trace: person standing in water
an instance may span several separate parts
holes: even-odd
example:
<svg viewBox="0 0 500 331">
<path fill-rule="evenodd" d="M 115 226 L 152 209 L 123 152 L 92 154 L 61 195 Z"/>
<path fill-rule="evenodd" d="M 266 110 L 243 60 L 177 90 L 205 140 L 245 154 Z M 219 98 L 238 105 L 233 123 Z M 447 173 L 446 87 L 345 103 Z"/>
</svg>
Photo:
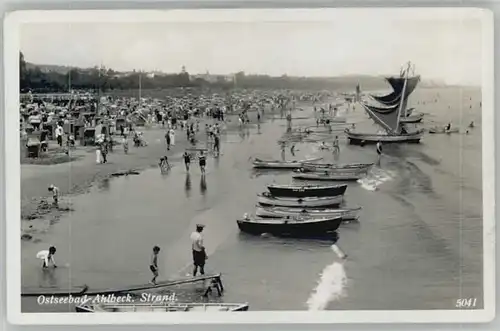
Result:
<svg viewBox="0 0 500 331">
<path fill-rule="evenodd" d="M 202 232 L 205 226 L 201 224 L 196 224 L 196 231 L 192 233 L 190 237 L 192 244 L 192 251 L 194 268 L 193 273 L 193 277 L 196 277 L 199 267 L 200 271 L 200 274 L 203 275 L 205 274 L 204 268 L 207 257 L 203 241 Z"/>
<path fill-rule="evenodd" d="M 333 153 L 335 154 L 340 153 L 339 141 L 338 136 L 335 136 L 335 138 L 333 144 Z"/>
<path fill-rule="evenodd" d="M 213 149 L 216 156 L 218 156 L 220 153 L 220 138 L 218 134 L 217 134 L 215 135 L 214 136 L 214 142 Z"/>
<path fill-rule="evenodd" d="M 376 145 L 376 149 L 378 157 L 378 159 L 377 164 L 380 165 L 381 158 L 382 154 L 382 144 L 379 140 Z"/>
<path fill-rule="evenodd" d="M 170 150 L 171 140 L 171 138 L 170 131 L 167 131 L 165 135 L 166 142 L 167 146 L 167 150 Z"/>
<path fill-rule="evenodd" d="M 42 260 L 42 268 L 46 270 L 49 266 L 50 263 L 55 268 L 57 268 L 57 266 L 54 259 L 54 254 L 56 253 L 56 249 L 54 246 L 50 246 L 48 250 L 43 250 L 37 253 L 36 258 Z"/>
<path fill-rule="evenodd" d="M 205 175 L 206 159 L 206 157 L 203 151 L 201 151 L 199 157 L 198 156 L 199 164 L 202 175 Z"/>
<path fill-rule="evenodd" d="M 151 257 L 150 269 L 153 274 L 153 277 L 151 281 L 150 282 L 151 284 L 156 285 L 156 278 L 157 278 L 159 274 L 158 269 L 158 253 L 160 252 L 160 248 L 158 246 L 154 246 L 153 249 L 153 253 Z"/>
<path fill-rule="evenodd" d="M 53 201 L 53 205 L 56 206 L 58 206 L 59 192 L 59 188 L 53 185 L 51 185 L 48 187 L 48 191 L 51 192 L 52 192 Z"/>
<path fill-rule="evenodd" d="M 191 158 L 189 152 L 188 154 L 186 150 L 183 155 L 183 157 L 185 165 L 186 171 L 189 172 Z"/>
<path fill-rule="evenodd" d="M 282 161 L 285 161 L 285 151 L 286 145 L 284 141 L 282 141 L 281 144 L 281 155 Z"/>
</svg>

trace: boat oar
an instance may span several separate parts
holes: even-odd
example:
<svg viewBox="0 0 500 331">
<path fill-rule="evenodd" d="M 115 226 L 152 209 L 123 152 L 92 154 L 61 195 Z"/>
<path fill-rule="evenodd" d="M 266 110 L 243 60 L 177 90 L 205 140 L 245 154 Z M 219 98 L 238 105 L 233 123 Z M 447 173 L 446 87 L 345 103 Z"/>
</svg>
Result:
<svg viewBox="0 0 500 331">
<path fill-rule="evenodd" d="M 338 244 L 333 244 L 331 247 L 332 249 L 337 255 L 340 259 L 346 259 L 347 257 L 347 255 L 336 245 Z"/>
</svg>

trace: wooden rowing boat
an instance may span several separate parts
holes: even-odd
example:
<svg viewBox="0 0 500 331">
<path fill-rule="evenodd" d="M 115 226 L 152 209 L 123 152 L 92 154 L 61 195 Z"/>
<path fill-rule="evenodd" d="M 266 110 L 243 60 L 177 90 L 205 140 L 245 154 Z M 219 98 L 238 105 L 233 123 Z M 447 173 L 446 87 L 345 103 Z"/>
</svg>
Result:
<svg viewBox="0 0 500 331">
<path fill-rule="evenodd" d="M 350 170 L 354 171 L 358 170 L 359 171 L 368 171 L 375 163 L 356 163 L 342 164 L 310 163 L 304 163 L 302 167 L 305 171 L 334 170 L 339 170 L 346 171 Z"/>
<path fill-rule="evenodd" d="M 343 221 L 354 220 L 358 218 L 358 214 L 362 207 L 353 208 L 333 209 L 317 209 L 297 208 L 275 207 L 270 207 L 256 206 L 256 216 L 263 218 L 274 218 L 295 217 L 310 218 L 333 217 L 341 217 Z"/>
<path fill-rule="evenodd" d="M 222 312 L 247 311 L 249 307 L 248 303 L 243 303 L 239 304 L 235 303 L 175 303 L 170 302 L 162 303 L 156 303 L 151 303 L 115 304 L 99 303 L 95 304 L 91 303 L 85 303 L 75 307 L 76 312 L 93 313 L 120 312 L 120 313 L 143 312 Z"/>
<path fill-rule="evenodd" d="M 275 197 L 290 197 L 295 198 L 318 197 L 331 197 L 340 195 L 344 195 L 347 188 L 347 184 L 335 185 L 288 185 L 272 184 L 267 186 L 268 190 Z"/>
<path fill-rule="evenodd" d="M 262 219 L 256 218 L 254 219 L 248 218 L 236 221 L 240 230 L 240 231 L 256 235 L 260 235 L 266 233 L 277 236 L 303 237 L 307 237 L 335 232 L 339 227 L 342 222 L 342 217 L 329 217 L 327 218 L 288 218 Z"/>
<path fill-rule="evenodd" d="M 355 181 L 363 177 L 363 174 L 358 172 L 343 172 L 345 173 L 324 171 L 322 172 L 314 172 L 298 173 L 292 176 L 293 179 L 298 180 L 323 181 Z"/>
<path fill-rule="evenodd" d="M 256 159 L 253 162 L 253 167 L 263 169 L 297 169 L 301 167 L 303 163 L 309 162 L 313 162 L 321 160 L 323 158 L 320 157 L 316 158 L 312 158 L 303 160 L 291 161 L 266 160 Z"/>
<path fill-rule="evenodd" d="M 337 206 L 341 204 L 343 200 L 343 196 L 341 195 L 325 197 L 316 197 L 294 198 L 280 198 L 274 197 L 266 192 L 258 196 L 257 200 L 260 205 L 267 206 L 296 207 L 294 208 L 323 208 Z"/>
<path fill-rule="evenodd" d="M 435 127 L 430 129 L 427 131 L 431 134 L 444 134 L 459 133 L 459 128 L 452 128 L 449 130 L 445 130 L 447 129 L 439 127 Z"/>
</svg>

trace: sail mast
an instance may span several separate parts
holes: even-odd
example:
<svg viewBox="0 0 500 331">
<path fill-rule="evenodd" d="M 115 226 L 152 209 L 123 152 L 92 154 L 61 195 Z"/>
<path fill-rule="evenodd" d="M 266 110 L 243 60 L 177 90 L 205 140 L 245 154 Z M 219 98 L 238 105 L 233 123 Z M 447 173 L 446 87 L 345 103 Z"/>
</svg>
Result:
<svg viewBox="0 0 500 331">
<path fill-rule="evenodd" d="M 409 71 L 411 67 L 411 63 L 409 62 L 405 73 L 405 76 L 403 88 L 400 101 L 400 104 L 398 112 L 396 129 L 397 133 L 399 133 L 400 117 L 402 110 L 402 109 L 406 102 L 405 103 L 406 86 L 407 88 L 408 77 Z"/>
</svg>

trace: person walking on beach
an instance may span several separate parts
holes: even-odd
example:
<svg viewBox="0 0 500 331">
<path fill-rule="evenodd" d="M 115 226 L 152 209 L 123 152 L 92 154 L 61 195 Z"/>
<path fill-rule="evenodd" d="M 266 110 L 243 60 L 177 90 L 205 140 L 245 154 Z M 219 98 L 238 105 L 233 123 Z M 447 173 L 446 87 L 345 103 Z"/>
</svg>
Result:
<svg viewBox="0 0 500 331">
<path fill-rule="evenodd" d="M 167 146 L 167 150 L 170 150 L 171 141 L 170 132 L 167 132 L 165 135 L 166 142 Z"/>
<path fill-rule="evenodd" d="M 59 192 L 59 188 L 53 185 L 51 185 L 48 187 L 48 191 L 51 192 L 52 192 L 53 201 L 53 205 L 56 206 L 58 206 Z"/>
<path fill-rule="evenodd" d="M 214 138 L 214 143 L 213 147 L 214 153 L 217 157 L 218 156 L 220 152 L 220 140 L 219 135 L 215 135 Z"/>
<path fill-rule="evenodd" d="M 203 151 L 201 151 L 199 157 L 198 156 L 199 164 L 202 175 L 205 175 L 206 159 L 206 157 Z"/>
<path fill-rule="evenodd" d="M 161 171 L 161 173 L 165 173 L 167 171 L 171 169 L 170 165 L 168 161 L 168 157 L 167 156 L 163 156 L 165 157 L 160 158 L 159 166 Z"/>
<path fill-rule="evenodd" d="M 153 274 L 153 277 L 151 281 L 150 282 L 151 284 L 156 285 L 156 280 L 159 274 L 158 269 L 158 254 L 160 251 L 160 247 L 156 246 L 154 246 L 153 249 L 153 253 L 151 257 L 150 269 Z"/>
<path fill-rule="evenodd" d="M 102 163 L 107 163 L 107 144 L 106 142 L 102 142 L 99 147 L 99 148 L 101 152 L 102 158 Z"/>
<path fill-rule="evenodd" d="M 377 164 L 380 165 L 381 158 L 382 154 L 382 144 L 379 140 L 376 145 L 376 149 L 378 157 Z"/>
<path fill-rule="evenodd" d="M 124 149 L 124 153 L 127 154 L 128 154 L 129 144 L 128 137 L 125 135 L 124 134 L 122 144 Z"/>
<path fill-rule="evenodd" d="M 190 154 L 185 151 L 183 155 L 183 159 L 185 164 L 186 171 L 189 172 L 190 165 L 191 159 Z"/>
<path fill-rule="evenodd" d="M 170 129 L 170 138 L 171 142 L 170 144 L 171 146 L 175 146 L 175 133 L 174 129 Z"/>
<path fill-rule="evenodd" d="M 54 259 L 54 254 L 56 253 L 56 249 L 54 246 L 50 246 L 48 250 L 44 250 L 40 251 L 36 254 L 36 258 L 42 260 L 42 269 L 47 269 L 49 266 L 49 264 L 52 264 L 53 268 L 57 268 L 57 266 Z"/>
<path fill-rule="evenodd" d="M 193 277 L 196 277 L 199 267 L 200 271 L 200 275 L 205 275 L 204 268 L 207 257 L 204 245 L 203 240 L 202 232 L 205 226 L 201 224 L 196 224 L 196 231 L 192 233 L 190 237 L 192 244 L 192 251 L 194 268 L 193 273 Z"/>
<path fill-rule="evenodd" d="M 338 136 L 335 136 L 335 138 L 333 144 L 333 154 L 337 154 L 340 153 L 339 141 Z"/>
<path fill-rule="evenodd" d="M 284 141 L 282 141 L 281 144 L 281 155 L 282 161 L 285 161 L 285 151 L 286 145 Z"/>
<path fill-rule="evenodd" d="M 59 124 L 58 124 L 56 129 L 55 132 L 57 142 L 60 147 L 62 147 L 63 139 L 63 129 L 61 125 Z"/>
</svg>

